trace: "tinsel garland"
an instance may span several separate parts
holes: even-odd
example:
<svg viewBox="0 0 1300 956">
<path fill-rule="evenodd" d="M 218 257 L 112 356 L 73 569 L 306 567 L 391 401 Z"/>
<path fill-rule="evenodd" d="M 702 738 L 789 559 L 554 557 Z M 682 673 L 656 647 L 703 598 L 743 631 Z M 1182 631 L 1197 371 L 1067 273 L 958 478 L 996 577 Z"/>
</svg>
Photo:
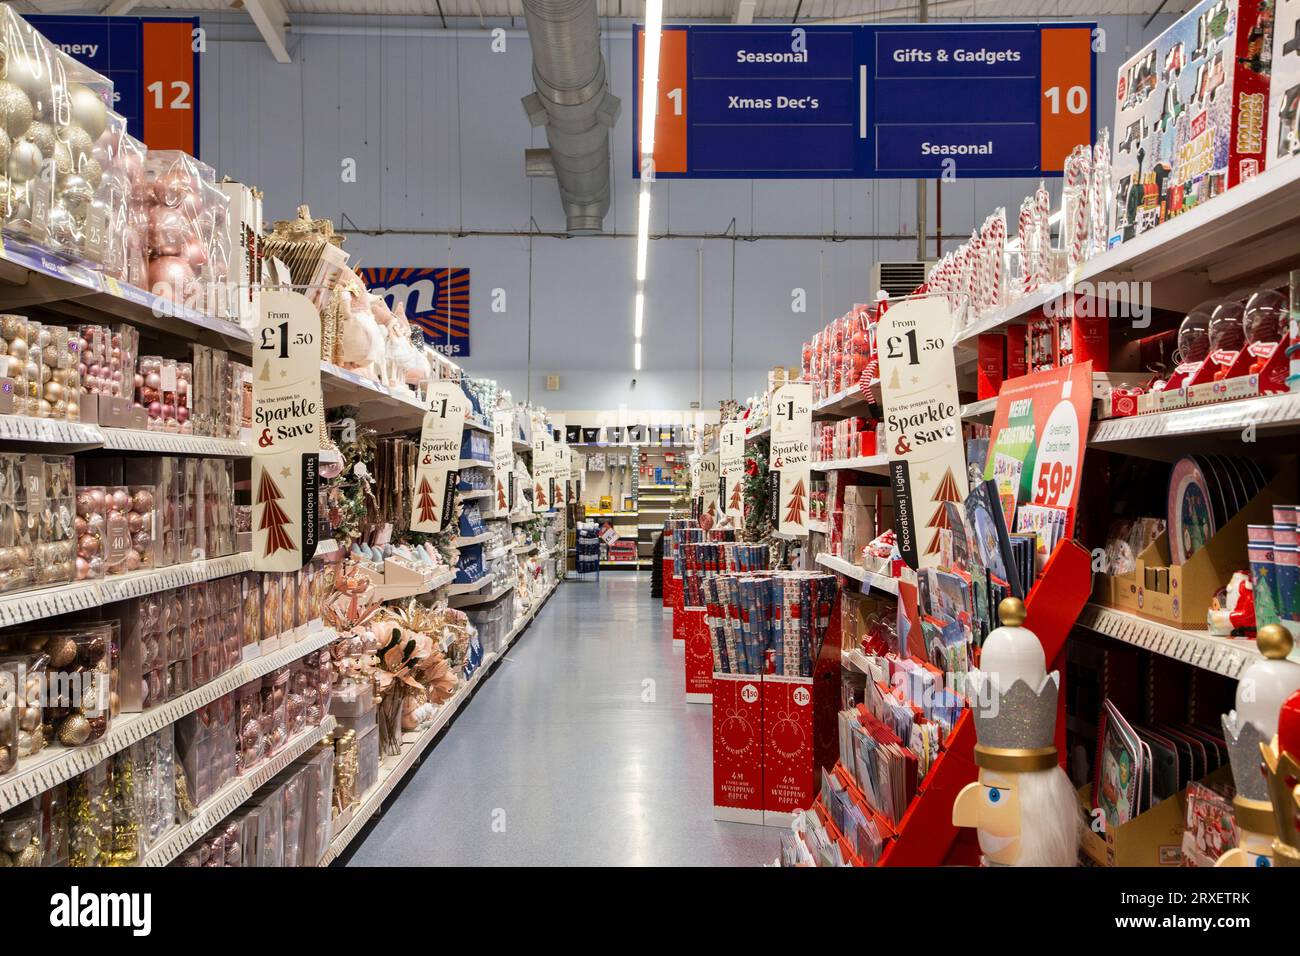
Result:
<svg viewBox="0 0 1300 956">
<path fill-rule="evenodd" d="M 770 496 L 768 474 L 769 441 L 766 437 L 746 443 L 745 458 L 745 474 L 742 485 L 745 514 L 744 539 L 750 542 L 763 542 L 771 535 L 772 529 L 769 512 Z"/>
</svg>

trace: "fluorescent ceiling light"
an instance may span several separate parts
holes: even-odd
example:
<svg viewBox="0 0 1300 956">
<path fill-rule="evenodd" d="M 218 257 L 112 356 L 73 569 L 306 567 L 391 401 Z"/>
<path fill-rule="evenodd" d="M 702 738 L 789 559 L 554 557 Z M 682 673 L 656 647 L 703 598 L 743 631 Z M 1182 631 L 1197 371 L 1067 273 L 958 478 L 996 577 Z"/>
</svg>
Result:
<svg viewBox="0 0 1300 956">
<path fill-rule="evenodd" d="M 638 342 L 642 337 L 644 313 L 644 292 L 637 292 L 635 299 L 635 312 L 634 335 Z"/>
<path fill-rule="evenodd" d="M 650 218 L 650 193 L 648 187 L 644 186 L 640 192 L 638 218 L 636 260 L 636 278 L 638 282 L 644 282 L 647 274 L 648 240 L 648 234 Z"/>
<path fill-rule="evenodd" d="M 634 367 L 636 371 L 640 371 L 642 366 L 642 345 L 639 339 L 635 342 Z"/>
<path fill-rule="evenodd" d="M 644 30 L 644 58 L 640 147 L 642 155 L 652 155 L 654 150 L 655 130 L 657 115 L 658 85 L 662 28 L 662 0 L 646 0 L 646 22 Z"/>
</svg>

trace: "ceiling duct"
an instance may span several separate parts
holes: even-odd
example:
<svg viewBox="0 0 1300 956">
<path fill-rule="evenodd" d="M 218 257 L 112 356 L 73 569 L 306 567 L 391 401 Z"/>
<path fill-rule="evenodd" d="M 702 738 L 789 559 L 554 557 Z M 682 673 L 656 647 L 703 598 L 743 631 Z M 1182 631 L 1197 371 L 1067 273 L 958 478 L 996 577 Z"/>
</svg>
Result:
<svg viewBox="0 0 1300 956">
<path fill-rule="evenodd" d="M 567 231 L 572 234 L 600 233 L 610 202 L 610 167 L 609 134 L 619 116 L 620 100 L 608 91 L 605 63 L 601 54 L 596 0 L 522 0 L 533 56 L 533 75 L 536 91 L 523 98 L 523 105 L 533 126 L 546 125 L 552 173 L 536 154 L 525 160 L 528 175 L 555 175 L 567 219 Z"/>
</svg>

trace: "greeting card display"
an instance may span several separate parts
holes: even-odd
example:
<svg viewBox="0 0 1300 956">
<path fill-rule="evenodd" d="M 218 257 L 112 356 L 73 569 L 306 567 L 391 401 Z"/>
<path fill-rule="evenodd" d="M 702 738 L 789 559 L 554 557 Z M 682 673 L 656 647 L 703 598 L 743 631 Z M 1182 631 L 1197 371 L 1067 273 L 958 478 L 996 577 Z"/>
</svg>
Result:
<svg viewBox="0 0 1300 956">
<path fill-rule="evenodd" d="M 503 515 L 513 511 L 515 506 L 513 474 L 514 464 L 513 435 L 514 437 L 513 412 L 508 409 L 498 409 L 493 416 L 493 439 L 492 454 L 494 487 L 493 508 L 499 513 Z"/>
<path fill-rule="evenodd" d="M 262 314 L 253 342 L 253 429 L 257 445 L 252 461 L 253 517 L 253 567 L 262 571 L 295 571 L 315 554 L 318 522 L 316 512 L 323 400 L 320 381 L 320 313 L 304 296 L 290 290 L 264 291 L 261 297 Z"/>
<path fill-rule="evenodd" d="M 1020 505 L 1027 504 L 1067 510 L 1063 538 L 1072 537 L 1092 400 L 1092 367 L 1090 362 L 1026 375 L 1003 385 L 993 423 L 992 436 L 983 477 L 994 480 L 1008 527 L 1015 527 L 1015 512 Z"/>
<path fill-rule="evenodd" d="M 461 456 L 463 428 L 470 401 L 458 384 L 444 381 L 431 384 L 429 388 L 429 408 L 423 419 L 417 463 L 410 519 L 410 530 L 430 534 L 440 532 L 452 518 L 459 461 Z"/>
</svg>

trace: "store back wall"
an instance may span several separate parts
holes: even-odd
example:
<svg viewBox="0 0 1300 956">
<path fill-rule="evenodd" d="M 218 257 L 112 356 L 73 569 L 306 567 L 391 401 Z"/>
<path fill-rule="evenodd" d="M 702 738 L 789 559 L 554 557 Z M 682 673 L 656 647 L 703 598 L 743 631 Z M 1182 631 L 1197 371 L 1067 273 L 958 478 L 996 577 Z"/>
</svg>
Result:
<svg viewBox="0 0 1300 956">
<path fill-rule="evenodd" d="M 220 172 L 264 189 L 268 219 L 291 217 L 299 201 L 353 233 L 345 245 L 356 261 L 369 266 L 457 266 L 471 269 L 471 356 L 462 363 L 474 373 L 496 377 L 515 392 L 561 408 L 679 407 L 698 399 L 706 406 L 762 388 L 769 365 L 798 363 L 800 344 L 828 320 L 870 297 L 870 263 L 915 259 L 914 184 L 907 182 L 661 182 L 655 186 L 653 233 L 676 235 L 651 244 L 644 370 L 632 372 L 631 310 L 637 182 L 631 177 L 631 40 L 605 37 L 611 87 L 623 101 L 623 114 L 613 134 L 615 195 L 603 238 L 526 237 L 528 231 L 562 231 L 563 215 L 554 181 L 523 176 L 523 150 L 545 144 L 544 130 L 530 130 L 518 100 L 531 90 L 531 54 L 526 35 L 507 35 L 504 52 L 492 52 L 488 34 L 461 38 L 291 34 L 292 65 L 277 64 L 246 19 L 239 16 L 204 17 L 209 46 L 202 62 L 202 156 Z M 1014 208 L 1033 182 L 988 180 L 951 182 L 942 188 L 943 233 L 964 236 L 999 203 Z M 1104 18 L 1107 47 L 1100 60 L 1098 123 L 1110 125 L 1115 71 L 1127 54 L 1168 25 L 1164 16 L 1143 31 L 1140 17 Z M 294 15 L 295 27 L 389 28 L 414 22 L 390 17 L 310 18 Z M 904 236 L 900 239 L 820 241 L 831 236 Z M 543 390 L 548 372 L 562 376 L 560 392 Z M 801 234 L 811 239 L 763 239 L 770 234 Z M 698 238 L 732 233 L 747 241 Z M 345 164 L 355 164 L 355 181 L 345 181 Z M 806 311 L 793 311 L 801 289 Z M 931 189 L 930 229 L 936 220 Z M 627 31 L 626 21 L 606 28 Z"/>
</svg>

